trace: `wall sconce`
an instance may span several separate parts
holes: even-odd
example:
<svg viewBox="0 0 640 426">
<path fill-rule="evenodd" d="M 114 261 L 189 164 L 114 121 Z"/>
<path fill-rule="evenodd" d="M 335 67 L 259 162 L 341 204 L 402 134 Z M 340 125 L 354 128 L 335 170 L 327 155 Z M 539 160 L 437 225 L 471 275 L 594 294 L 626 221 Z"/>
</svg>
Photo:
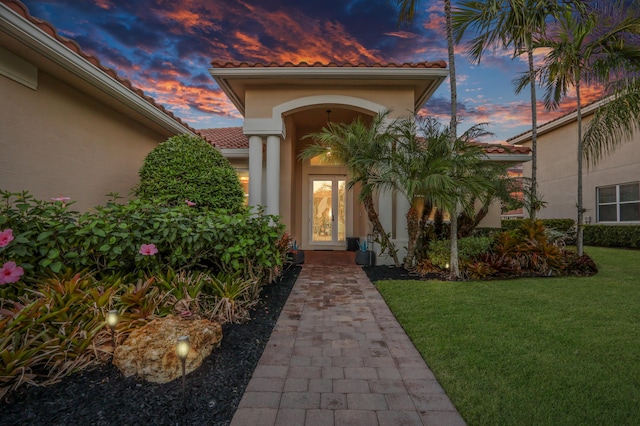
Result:
<svg viewBox="0 0 640 426">
<path fill-rule="evenodd" d="M 106 319 L 106 323 L 109 327 L 111 329 L 112 345 L 114 349 L 116 345 L 115 340 L 115 328 L 117 324 L 119 319 L 119 315 L 117 310 L 110 310 L 107 312 Z"/>
<path fill-rule="evenodd" d="M 186 410 L 186 401 L 185 397 L 186 389 L 185 368 L 186 360 L 188 354 L 190 350 L 190 342 L 188 336 L 179 336 L 177 342 L 176 351 L 177 355 L 181 362 L 182 370 L 182 405 Z"/>
</svg>

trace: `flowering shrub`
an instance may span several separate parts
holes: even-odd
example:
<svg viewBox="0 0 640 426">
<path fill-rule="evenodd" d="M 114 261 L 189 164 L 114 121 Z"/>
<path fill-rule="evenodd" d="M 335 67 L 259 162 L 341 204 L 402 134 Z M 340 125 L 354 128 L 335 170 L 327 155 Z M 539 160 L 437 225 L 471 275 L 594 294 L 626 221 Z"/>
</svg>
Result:
<svg viewBox="0 0 640 426">
<path fill-rule="evenodd" d="M 62 271 L 64 266 L 75 270 L 91 269 L 101 274 L 136 272 L 140 270 L 157 271 L 168 266 L 178 271 L 186 269 L 211 269 L 232 274 L 240 273 L 259 282 L 270 282 L 279 273 L 285 254 L 278 244 L 283 232 L 282 225 L 272 226 L 278 221 L 276 217 L 250 214 L 245 210 L 235 213 L 205 208 L 194 209 L 185 203 L 174 207 L 160 206 L 137 199 L 125 204 L 108 203 L 82 215 L 57 202 L 46 202 L 37 200 L 27 193 L 17 194 L 0 191 L 0 226 L 9 226 L 13 233 L 6 232 L 0 236 L 0 242 L 14 240 L 4 248 L 5 257 L 24 268 L 24 273 L 32 278 Z"/>
</svg>

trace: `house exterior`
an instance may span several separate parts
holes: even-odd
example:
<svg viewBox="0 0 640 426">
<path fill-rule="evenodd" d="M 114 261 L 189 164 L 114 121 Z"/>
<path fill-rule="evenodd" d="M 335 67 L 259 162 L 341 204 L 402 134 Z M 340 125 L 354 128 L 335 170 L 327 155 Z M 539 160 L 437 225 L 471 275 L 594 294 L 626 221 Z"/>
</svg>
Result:
<svg viewBox="0 0 640 426">
<path fill-rule="evenodd" d="M 604 158 L 595 166 L 589 166 L 584 161 L 583 178 L 583 205 L 586 210 L 583 217 L 586 224 L 640 224 L 640 134 L 636 133 L 632 141 L 622 145 L 612 153 Z M 537 215 L 540 218 L 577 218 L 577 112 L 572 112 L 538 127 L 537 147 L 538 167 L 537 174 L 538 192 L 547 204 Z M 607 99 L 602 99 L 583 108 L 583 130 L 596 110 L 605 103 Z M 531 131 L 511 138 L 507 141 L 517 146 L 531 147 Z M 524 176 L 531 176 L 531 163 L 526 163 L 523 170 Z"/>
<path fill-rule="evenodd" d="M 82 210 L 105 203 L 107 193 L 116 192 L 125 197 L 138 181 L 138 172 L 147 154 L 161 142 L 174 135 L 196 132 L 126 80 L 122 79 L 112 70 L 101 65 L 98 59 L 83 52 L 75 42 L 60 36 L 50 24 L 31 16 L 23 3 L 13 0 L 0 0 L 0 91 L 2 98 L 0 111 L 0 188 L 15 192 L 28 190 L 40 200 L 64 196 L 76 201 L 74 208 Z"/>
<path fill-rule="evenodd" d="M 216 146 L 238 171 L 250 206 L 263 205 L 266 213 L 280 216 L 291 236 L 305 249 L 345 250 L 348 237 L 365 238 L 371 232 L 366 213 L 358 201 L 358 187 L 348 191 L 349 175 L 343 166 L 323 164 L 314 160 L 298 160 L 298 154 L 312 141 L 304 136 L 319 131 L 328 121 L 351 123 L 357 116 L 368 122 L 379 112 L 390 111 L 389 120 L 415 114 L 449 74 L 445 62 L 353 64 L 288 63 L 252 64 L 244 62 L 213 61 L 210 74 L 245 119 L 241 128 L 209 129 L 197 132 L 84 51 L 74 42 L 58 35 L 50 24 L 31 16 L 25 6 L 17 0 L 0 0 L 0 93 L 4 94 L 0 108 L 0 188 L 14 192 L 28 190 L 38 198 L 71 197 L 77 209 L 84 210 L 104 203 L 113 191 L 125 196 L 138 181 L 138 171 L 148 153 L 161 142 L 174 135 L 199 133 Z M 400 250 L 406 245 L 407 235 L 405 216 L 409 206 L 406 200 L 389 192 L 377 194 L 375 201 L 382 223 Z M 485 150 L 490 160 L 515 163 L 529 160 L 529 149 L 488 146 Z M 500 206 L 496 204 L 481 226 L 500 226 Z"/>
<path fill-rule="evenodd" d="M 248 205 L 264 205 L 266 213 L 280 215 L 289 232 L 302 248 L 316 250 L 344 250 L 349 237 L 365 238 L 370 231 L 366 213 L 358 201 L 358 189 L 347 190 L 348 174 L 343 166 L 323 164 L 313 160 L 299 160 L 298 155 L 312 141 L 305 136 L 321 131 L 328 121 L 349 123 L 358 117 L 369 123 L 378 112 L 390 111 L 388 120 L 415 114 L 449 74 L 444 61 L 394 64 L 309 64 L 275 63 L 265 64 L 213 61 L 210 73 L 244 118 L 243 128 L 207 129 L 200 131 L 214 143 L 239 171 L 248 193 Z M 384 227 L 401 250 L 406 245 L 407 235 L 405 215 L 409 207 L 407 200 L 390 192 L 377 194 L 377 209 Z M 507 148 L 493 146 L 485 149 L 490 160 L 517 162 L 529 160 L 528 148 L 517 148 L 511 151 Z M 482 226 L 500 227 L 500 206 L 496 204 Z"/>
</svg>

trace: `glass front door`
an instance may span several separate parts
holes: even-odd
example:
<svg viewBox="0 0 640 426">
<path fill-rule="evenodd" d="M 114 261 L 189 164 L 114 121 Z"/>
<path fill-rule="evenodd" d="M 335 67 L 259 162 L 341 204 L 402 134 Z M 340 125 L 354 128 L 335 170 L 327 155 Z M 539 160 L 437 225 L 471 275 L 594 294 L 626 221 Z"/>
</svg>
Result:
<svg viewBox="0 0 640 426">
<path fill-rule="evenodd" d="M 344 176 L 322 176 L 322 177 L 310 177 L 311 193 L 310 208 L 311 216 L 310 220 L 311 226 L 311 242 L 317 244 L 336 245 L 345 241 L 346 213 L 346 182 Z"/>
</svg>

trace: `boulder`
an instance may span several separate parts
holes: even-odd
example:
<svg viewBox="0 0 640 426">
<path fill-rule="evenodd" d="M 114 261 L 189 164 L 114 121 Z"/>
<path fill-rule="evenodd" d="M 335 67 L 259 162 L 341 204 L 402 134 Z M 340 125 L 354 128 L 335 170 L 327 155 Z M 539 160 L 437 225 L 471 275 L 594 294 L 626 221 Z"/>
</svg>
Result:
<svg viewBox="0 0 640 426">
<path fill-rule="evenodd" d="M 144 326 L 133 331 L 123 343 L 117 347 L 114 353 L 113 362 L 126 377 L 136 375 L 148 381 L 156 383 L 166 383 L 182 376 L 181 362 L 176 355 L 176 344 L 179 336 L 189 336 L 191 348 L 186 360 L 186 373 L 190 373 L 200 366 L 203 360 L 210 354 L 214 347 L 218 347 L 222 338 L 222 329 L 220 324 L 207 320 L 186 320 L 169 316 L 164 318 L 157 319 Z"/>
</svg>

